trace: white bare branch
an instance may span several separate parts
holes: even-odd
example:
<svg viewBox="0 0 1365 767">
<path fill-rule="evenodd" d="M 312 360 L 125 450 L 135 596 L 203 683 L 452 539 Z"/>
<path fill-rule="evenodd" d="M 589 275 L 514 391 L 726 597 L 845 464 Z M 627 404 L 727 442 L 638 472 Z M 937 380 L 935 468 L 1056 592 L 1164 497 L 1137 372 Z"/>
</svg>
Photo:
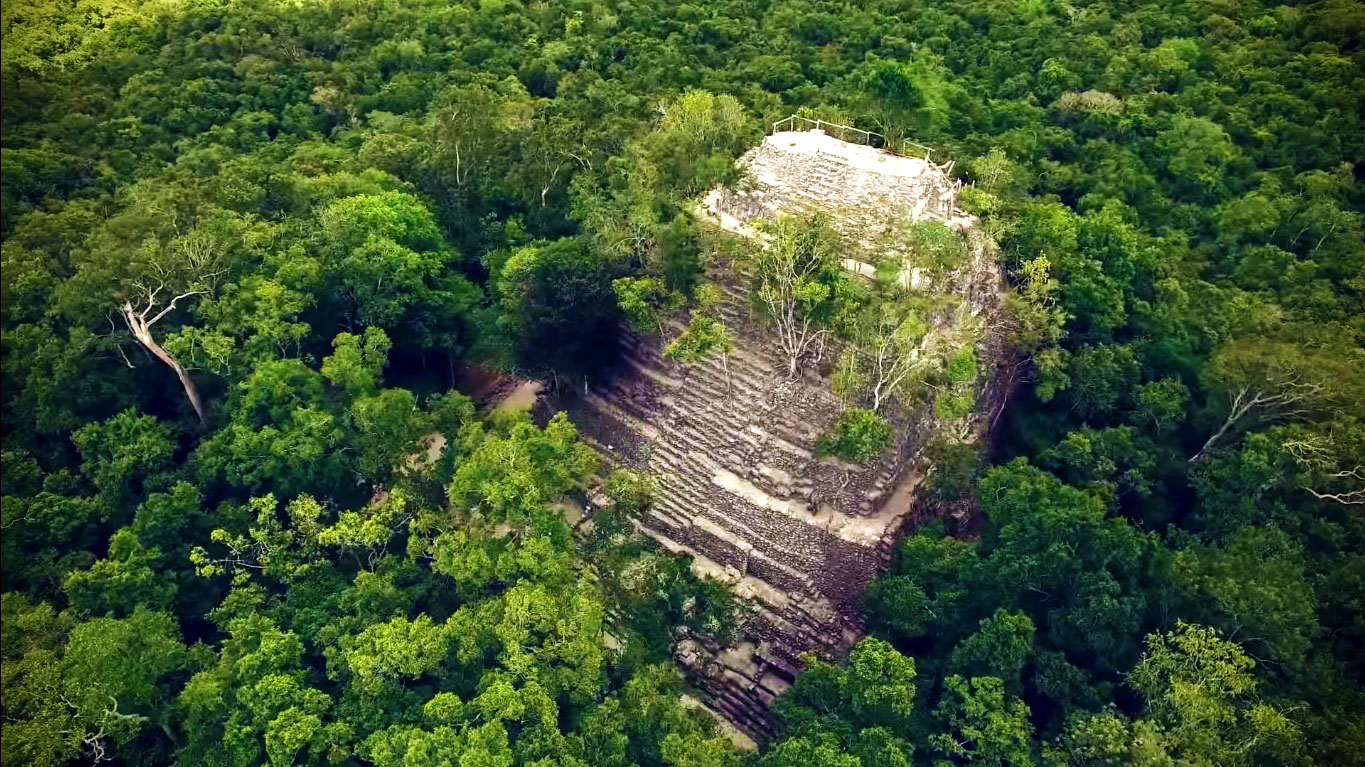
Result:
<svg viewBox="0 0 1365 767">
<path fill-rule="evenodd" d="M 1229 412 L 1217 431 L 1207 440 L 1198 453 L 1189 460 L 1190 465 L 1198 462 L 1230 431 L 1248 415 L 1257 412 L 1264 418 L 1290 419 L 1309 415 L 1317 409 L 1308 405 L 1322 396 L 1325 387 L 1316 383 L 1301 381 L 1299 374 L 1295 373 L 1273 382 L 1267 382 L 1267 388 L 1254 390 L 1247 386 L 1240 388 L 1231 398 Z"/>
<path fill-rule="evenodd" d="M 760 302 L 777 327 L 780 347 L 788 361 L 788 376 L 794 376 L 800 361 L 816 340 L 822 339 L 826 331 L 817 328 L 801 291 L 813 281 L 823 265 L 817 254 L 802 253 L 804 243 L 783 242 L 781 237 L 776 237 L 760 249 L 757 261 L 758 284 L 756 292 Z M 796 237 L 811 236 L 799 232 Z M 780 222 L 778 226 L 788 226 L 787 222 Z"/>
<path fill-rule="evenodd" d="M 147 294 L 142 310 L 135 309 L 132 301 L 125 301 L 122 307 L 122 312 L 127 325 L 137 341 L 176 373 L 196 414 L 202 423 L 205 419 L 205 413 L 197 388 L 180 363 L 157 342 L 151 333 L 151 326 L 175 308 L 176 302 L 191 295 L 196 295 L 201 291 L 194 291 L 175 297 L 164 310 L 149 320 L 146 315 L 156 306 L 156 291 Z"/>
<path fill-rule="evenodd" d="M 1320 500 L 1326 500 L 1345 505 L 1365 505 L 1365 465 L 1358 465 L 1351 469 L 1334 472 L 1326 475 L 1327 479 L 1348 479 L 1360 483 L 1360 487 L 1338 493 L 1320 492 L 1310 487 L 1303 487 L 1304 490 Z"/>
<path fill-rule="evenodd" d="M 192 290 L 175 296 L 163 310 L 149 320 L 145 320 L 145 325 L 149 327 L 153 325 L 161 319 L 167 314 L 175 309 L 178 301 L 196 295 L 201 295 L 206 291 L 200 290 Z M 149 304 L 148 311 L 151 308 Z"/>
</svg>

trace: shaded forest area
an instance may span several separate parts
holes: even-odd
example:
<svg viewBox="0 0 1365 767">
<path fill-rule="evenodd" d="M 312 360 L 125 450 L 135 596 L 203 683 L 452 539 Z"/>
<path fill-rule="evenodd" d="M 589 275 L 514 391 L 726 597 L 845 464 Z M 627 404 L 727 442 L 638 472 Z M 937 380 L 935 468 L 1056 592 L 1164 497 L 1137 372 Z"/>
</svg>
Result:
<svg viewBox="0 0 1365 767">
<path fill-rule="evenodd" d="M 67 0 L 4 4 L 0 61 L 3 389 L 2 762 L 6 764 L 742 765 L 818 767 L 917 765 L 1345 765 L 1365 763 L 1365 229 L 1361 178 L 1365 8 L 1354 2 L 897 2 L 336 2 Z M 571 383 L 608 374 L 621 321 L 707 303 L 702 274 L 712 244 L 687 213 L 704 189 L 736 179 L 734 159 L 793 111 L 933 146 L 970 184 L 962 200 L 1002 248 L 1024 380 L 988 458 L 963 445 L 939 445 L 928 501 L 980 508 L 979 536 L 933 524 L 912 534 L 867 599 L 870 636 L 843 665 L 815 660 L 776 707 L 783 731 L 753 755 L 736 750 L 705 715 L 682 706 L 668 645 L 682 633 L 733 631 L 732 597 L 632 534 L 628 519 L 651 501 L 648 477 L 613 474 L 592 535 L 576 539 L 558 509 L 603 470 L 562 416 L 540 426 L 515 413 L 480 414 L 449 386 L 455 364 L 472 360 Z M 699 322 L 680 355 L 724 342 Z"/>
</svg>

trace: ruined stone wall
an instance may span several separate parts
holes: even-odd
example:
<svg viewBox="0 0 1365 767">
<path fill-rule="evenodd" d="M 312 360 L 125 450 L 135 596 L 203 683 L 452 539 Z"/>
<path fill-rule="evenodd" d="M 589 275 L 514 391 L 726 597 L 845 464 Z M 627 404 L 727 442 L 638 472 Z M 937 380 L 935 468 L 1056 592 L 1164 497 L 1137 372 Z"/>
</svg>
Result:
<svg viewBox="0 0 1365 767">
<path fill-rule="evenodd" d="M 613 462 L 655 474 L 661 487 L 656 503 L 638 525 L 666 548 L 694 557 L 694 572 L 730 583 L 746 607 L 735 645 L 723 648 L 707 637 L 683 638 L 677 655 L 707 705 L 756 738 L 772 734 L 769 704 L 793 682 L 804 651 L 838 659 L 862 634 L 861 607 L 865 587 L 889 563 L 896 538 L 912 511 L 921 469 L 915 458 L 938 425 L 928 407 L 896 415 L 896 448 L 869 467 L 816 456 L 816 444 L 845 407 L 817 371 L 840 353 L 832 340 L 805 361 L 793 379 L 765 321 L 754 315 L 745 280 L 724 265 L 714 265 L 711 277 L 728 294 L 720 312 L 739 338 L 735 353 L 687 367 L 662 356 L 663 338 L 631 334 L 625 339 L 625 372 L 581 397 L 554 404 L 568 410 L 583 435 Z M 743 158 L 750 177 L 745 191 L 716 190 L 704 202 L 704 214 L 721 227 L 751 236 L 753 219 L 825 209 L 854 243 L 896 217 L 933 218 L 966 230 L 972 223 L 955 208 L 955 184 L 935 165 L 808 133 L 774 135 Z M 998 309 L 1000 277 L 989 254 L 977 249 L 977 261 L 958 276 L 954 292 L 979 297 L 968 301 L 965 312 L 986 315 Z M 676 320 L 669 336 L 683 329 Z"/>
</svg>

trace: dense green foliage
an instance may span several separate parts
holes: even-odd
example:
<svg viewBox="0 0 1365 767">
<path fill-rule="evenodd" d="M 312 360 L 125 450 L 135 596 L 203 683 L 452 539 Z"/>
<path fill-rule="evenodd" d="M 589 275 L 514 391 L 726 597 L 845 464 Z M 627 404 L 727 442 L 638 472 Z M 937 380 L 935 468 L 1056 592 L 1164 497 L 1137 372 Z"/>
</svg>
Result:
<svg viewBox="0 0 1365 767">
<path fill-rule="evenodd" d="M 725 633 L 729 598 L 626 532 L 648 493 L 624 488 L 592 541 L 577 544 L 554 506 L 598 468 L 567 422 L 479 416 L 448 387 L 457 361 L 473 358 L 574 382 L 607 374 L 623 319 L 647 331 L 687 299 L 696 307 L 675 357 L 725 356 L 733 342 L 699 287 L 707 248 L 686 212 L 697 193 L 734 177 L 733 160 L 773 120 L 798 111 L 930 145 L 975 184 L 963 194 L 1009 268 L 1018 390 L 995 435 L 996 467 L 961 446 L 937 443 L 926 499 L 970 514 L 960 531 L 933 525 L 904 540 L 894 570 L 869 593 L 870 638 L 843 667 L 815 661 L 778 710 L 784 731 L 757 759 L 762 765 L 1352 765 L 1365 755 L 1365 525 L 1358 511 L 1365 488 L 1365 250 L 1361 184 L 1365 12 L 1354 2 L 1013 2 L 470 2 L 23 0 L 4 4 L 0 66 L 0 327 L 3 331 L 3 763 L 729 765 L 742 759 L 677 702 L 678 676 L 662 662 L 673 625 Z M 839 279 L 825 273 L 795 298 L 827 325 L 915 339 L 922 311 L 837 317 Z M 947 350 L 936 387 L 962 386 L 992 364 L 963 347 Z M 934 407 L 948 421 L 972 409 L 961 390 Z"/>
<path fill-rule="evenodd" d="M 832 426 L 829 433 L 820 440 L 818 447 L 821 454 L 837 456 L 855 462 L 868 462 L 880 456 L 890 444 L 892 437 L 892 425 L 872 410 L 861 408 L 849 408 L 842 413 Z"/>
</svg>

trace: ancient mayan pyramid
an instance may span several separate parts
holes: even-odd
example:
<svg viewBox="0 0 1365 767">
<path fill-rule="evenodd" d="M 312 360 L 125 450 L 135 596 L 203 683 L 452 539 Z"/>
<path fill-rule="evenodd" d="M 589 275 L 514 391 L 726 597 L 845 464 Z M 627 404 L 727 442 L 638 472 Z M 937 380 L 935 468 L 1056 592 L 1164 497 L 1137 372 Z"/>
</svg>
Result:
<svg viewBox="0 0 1365 767">
<path fill-rule="evenodd" d="M 730 296 L 723 315 L 740 340 L 724 367 L 719 359 L 687 367 L 662 356 L 660 338 L 634 335 L 626 340 L 627 371 L 568 407 L 581 432 L 613 461 L 657 475 L 662 496 L 639 527 L 668 549 L 693 556 L 695 572 L 729 582 L 748 606 L 735 646 L 721 647 L 705 637 L 685 638 L 678 656 L 710 708 L 753 736 L 771 734 L 770 704 L 793 681 L 805 651 L 838 658 L 862 635 L 860 608 L 865 586 L 890 560 L 897 535 L 909 519 L 922 470 L 914 458 L 935 427 L 929 409 L 901 418 L 897 448 L 869 467 L 816 457 L 816 444 L 844 407 L 814 364 L 805 364 L 803 375 L 792 380 L 762 318 L 752 312 L 745 280 L 722 266 L 711 276 Z M 699 210 L 716 225 L 744 234 L 755 219 L 824 209 L 853 242 L 894 218 L 931 218 L 965 230 L 973 222 L 956 208 L 957 185 L 941 167 L 920 159 L 838 140 L 821 131 L 777 131 L 739 160 L 748 171 L 744 190 L 719 189 L 708 195 Z M 998 309 L 1000 272 L 991 267 L 957 288 L 979 294 L 979 312 Z M 867 263 L 851 252 L 845 266 L 860 272 Z"/>
</svg>

